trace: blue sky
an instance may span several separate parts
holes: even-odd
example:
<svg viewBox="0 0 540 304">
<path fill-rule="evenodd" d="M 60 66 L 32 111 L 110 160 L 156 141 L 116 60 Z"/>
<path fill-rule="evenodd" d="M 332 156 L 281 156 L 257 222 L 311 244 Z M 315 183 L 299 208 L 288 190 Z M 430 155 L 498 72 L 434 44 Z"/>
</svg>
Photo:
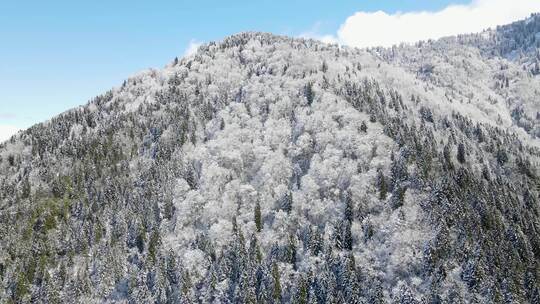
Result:
<svg viewBox="0 0 540 304">
<path fill-rule="evenodd" d="M 131 74 L 150 67 L 160 68 L 177 56 L 182 56 L 191 41 L 212 41 L 242 31 L 262 31 L 295 36 L 310 33 L 334 35 L 349 16 L 359 11 L 370 12 L 382 10 L 389 14 L 398 12 L 421 11 L 438 11 L 451 4 L 463 4 L 471 1 L 423 0 L 322 1 L 316 0 L 260 1 L 99 1 L 43 1 L 1 0 L 0 5 L 0 126 L 9 125 L 18 128 L 26 128 L 37 122 L 43 121 L 65 110 L 87 102 L 91 98 L 120 83 Z"/>
</svg>

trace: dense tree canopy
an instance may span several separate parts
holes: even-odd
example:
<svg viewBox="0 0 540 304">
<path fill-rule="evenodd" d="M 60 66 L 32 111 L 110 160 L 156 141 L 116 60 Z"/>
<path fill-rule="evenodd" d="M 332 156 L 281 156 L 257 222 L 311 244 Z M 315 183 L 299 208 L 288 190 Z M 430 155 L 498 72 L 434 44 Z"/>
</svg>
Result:
<svg viewBox="0 0 540 304">
<path fill-rule="evenodd" d="M 202 46 L 196 54 L 177 60 L 160 71 L 151 70 L 132 77 L 118 87 L 88 103 L 20 133 L 0 146 L 0 299 L 10 303 L 100 302 L 159 303 L 391 303 L 538 302 L 540 267 L 540 181 L 536 170 L 540 153 L 537 138 L 540 128 L 538 95 L 530 93 L 540 89 L 540 78 L 524 67 L 535 62 L 540 17 L 485 33 L 386 49 L 359 50 L 302 39 L 294 39 L 258 33 L 244 33 Z M 517 59 L 506 56 L 519 49 L 523 55 Z"/>
</svg>

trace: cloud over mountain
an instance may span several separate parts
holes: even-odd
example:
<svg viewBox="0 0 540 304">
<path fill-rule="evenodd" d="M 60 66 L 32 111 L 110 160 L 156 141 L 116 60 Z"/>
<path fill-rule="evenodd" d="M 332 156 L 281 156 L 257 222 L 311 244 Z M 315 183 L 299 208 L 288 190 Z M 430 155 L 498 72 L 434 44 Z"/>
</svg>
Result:
<svg viewBox="0 0 540 304">
<path fill-rule="evenodd" d="M 438 11 L 432 12 L 425 11 L 401 12 L 390 14 L 382 11 L 372 12 L 360 11 L 349 17 L 341 26 L 337 33 L 337 40 L 342 44 L 359 47 L 384 46 L 388 47 L 402 42 L 411 43 L 421 40 L 434 39 L 452 35 L 476 32 L 501 24 L 509 23 L 527 17 L 532 13 L 540 11 L 540 1 L 534 0 L 517 0 L 513 1 L 501 0 L 474 0 L 468 5 L 452 5 Z"/>
</svg>

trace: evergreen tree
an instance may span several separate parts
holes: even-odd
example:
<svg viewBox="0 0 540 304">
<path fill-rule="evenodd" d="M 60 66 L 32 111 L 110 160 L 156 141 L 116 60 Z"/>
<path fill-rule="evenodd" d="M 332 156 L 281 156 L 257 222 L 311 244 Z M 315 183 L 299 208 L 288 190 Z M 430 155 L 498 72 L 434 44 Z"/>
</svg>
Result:
<svg viewBox="0 0 540 304">
<path fill-rule="evenodd" d="M 460 163 L 463 164 L 466 162 L 465 155 L 465 148 L 462 142 L 458 146 L 457 154 L 457 158 Z"/>
<path fill-rule="evenodd" d="M 399 208 L 399 207 L 403 206 L 404 202 L 405 194 L 407 190 L 407 187 L 400 184 L 398 184 L 394 189 L 392 193 L 392 199 L 391 197 L 392 204 L 392 208 L 395 209 Z"/>
<path fill-rule="evenodd" d="M 297 258 L 297 251 L 296 238 L 293 234 L 289 235 L 289 240 L 287 250 L 287 257 L 288 263 L 292 264 L 293 265 L 293 269 L 296 270 L 297 268 L 296 260 Z"/>
<path fill-rule="evenodd" d="M 402 285 L 399 291 L 399 294 L 395 302 L 401 304 L 417 304 L 418 302 L 415 298 L 413 294 L 407 286 L 403 285 Z"/>
<path fill-rule="evenodd" d="M 272 297 L 277 303 L 281 302 L 281 297 L 282 293 L 281 288 L 280 275 L 279 268 L 275 261 L 272 265 L 273 290 Z"/>
<path fill-rule="evenodd" d="M 448 144 L 444 146 L 443 153 L 445 169 L 450 171 L 454 169 L 453 161 L 452 161 L 451 157 L 449 144 Z"/>
<path fill-rule="evenodd" d="M 534 67 L 532 71 L 532 74 L 535 75 L 535 76 L 540 74 L 540 65 L 539 61 L 536 61 L 534 65 Z"/>
<path fill-rule="evenodd" d="M 314 94 L 313 87 L 313 83 L 309 82 L 309 83 L 305 85 L 304 90 L 304 95 L 307 100 L 308 104 L 308 106 L 311 106 L 314 100 Z"/>
<path fill-rule="evenodd" d="M 292 210 L 292 205 L 293 201 L 292 200 L 292 195 L 291 191 L 289 191 L 280 199 L 279 204 L 281 209 L 288 213 Z"/>
<path fill-rule="evenodd" d="M 335 248 L 338 250 L 342 250 L 344 247 L 344 243 L 343 236 L 344 238 L 343 227 L 344 225 L 342 221 L 341 221 L 337 223 L 336 223 L 335 227 L 334 236 L 335 244 Z"/>
<path fill-rule="evenodd" d="M 315 226 L 311 226 L 309 232 L 309 247 L 310 251 L 313 256 L 317 256 L 322 250 L 323 242 L 319 231 L 317 227 Z"/>
<path fill-rule="evenodd" d="M 394 158 L 392 162 L 391 169 L 391 188 L 392 188 L 397 185 L 396 184 L 406 180 L 408 179 L 408 173 L 407 166 L 405 158 L 400 153 L 400 155 Z"/>
<path fill-rule="evenodd" d="M 175 207 L 172 199 L 168 199 L 165 203 L 164 209 L 163 212 L 163 217 L 168 220 L 170 220 L 173 218 L 175 210 Z"/>
<path fill-rule="evenodd" d="M 188 270 L 185 270 L 182 275 L 182 289 L 181 289 L 183 297 L 190 297 L 191 293 L 192 283 L 191 276 Z"/>
<path fill-rule="evenodd" d="M 254 219 L 257 231 L 257 232 L 261 232 L 262 230 L 262 222 L 261 209 L 259 201 L 257 201 L 255 206 L 254 213 Z"/>
<path fill-rule="evenodd" d="M 141 253 L 144 251 L 145 245 L 145 240 L 146 238 L 145 233 L 142 227 L 140 227 L 137 236 L 136 241 L 136 245 L 138 249 L 139 253 Z"/>
<path fill-rule="evenodd" d="M 255 234 L 252 234 L 250 242 L 250 246 L 249 250 L 248 255 L 253 264 L 259 264 L 262 260 L 262 255 L 260 247 L 258 243 L 257 238 Z"/>
<path fill-rule="evenodd" d="M 382 169 L 379 169 L 377 173 L 377 183 L 379 190 L 379 199 L 381 200 L 385 200 L 387 195 L 388 187 L 386 181 L 386 179 L 382 171 Z"/>
<path fill-rule="evenodd" d="M 503 166 L 508 160 L 508 155 L 504 148 L 499 148 L 498 152 L 497 150 L 496 158 L 499 165 Z"/>
<path fill-rule="evenodd" d="M 352 225 L 350 221 L 345 220 L 343 223 L 343 232 L 342 230 L 343 236 L 343 249 L 348 250 L 350 250 L 349 251 L 353 249 L 353 240 L 351 228 Z"/>
<path fill-rule="evenodd" d="M 349 191 L 346 192 L 345 200 L 345 204 L 344 217 L 346 221 L 351 222 L 353 221 L 354 217 L 354 203 L 352 197 L 352 193 Z"/>
<path fill-rule="evenodd" d="M 300 276 L 300 279 L 297 285 L 297 291 L 294 299 L 294 303 L 301 304 L 308 304 L 308 295 L 309 297 L 308 291 L 308 287 L 306 282 L 304 278 Z"/>
<path fill-rule="evenodd" d="M 360 128 L 360 129 L 363 133 L 367 133 L 367 130 L 368 128 L 365 121 L 362 121 Z"/>
<path fill-rule="evenodd" d="M 326 61 L 327 60 L 324 60 L 321 67 L 321 71 L 324 73 L 326 73 L 328 70 L 328 65 Z"/>
<path fill-rule="evenodd" d="M 354 210 L 352 198 L 352 194 L 348 191 L 345 197 L 345 203 L 344 218 L 341 224 L 342 226 L 341 230 L 342 248 L 346 250 L 352 250 L 353 242 L 352 233 L 351 228 L 354 216 L 353 212 Z"/>
</svg>

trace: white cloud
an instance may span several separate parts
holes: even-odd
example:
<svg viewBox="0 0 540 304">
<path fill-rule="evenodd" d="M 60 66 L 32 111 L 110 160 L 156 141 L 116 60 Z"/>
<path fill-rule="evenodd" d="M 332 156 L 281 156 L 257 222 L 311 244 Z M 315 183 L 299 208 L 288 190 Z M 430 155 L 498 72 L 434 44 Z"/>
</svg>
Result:
<svg viewBox="0 0 540 304">
<path fill-rule="evenodd" d="M 0 125 L 0 142 L 6 141 L 7 140 L 13 135 L 17 133 L 20 129 L 14 126 L 8 125 Z"/>
<path fill-rule="evenodd" d="M 540 11 L 540 0 L 473 0 L 470 4 L 462 5 L 451 5 L 439 11 L 432 12 L 422 11 L 389 14 L 382 11 L 372 12 L 358 12 L 347 18 L 338 31 L 335 39 L 341 44 L 359 47 L 384 46 L 386 47 L 403 42 L 412 43 L 422 40 L 435 39 L 451 35 L 473 33 L 528 17 L 532 13 Z"/>
<path fill-rule="evenodd" d="M 338 43 L 338 39 L 335 36 L 331 35 L 323 35 L 319 34 L 319 29 L 322 23 L 318 22 L 308 31 L 302 33 L 297 37 L 319 40 L 326 43 Z"/>
<path fill-rule="evenodd" d="M 186 57 L 195 54 L 200 46 L 202 45 L 202 42 L 201 42 L 194 39 L 190 40 L 189 44 L 184 53 L 184 57 Z"/>
</svg>

